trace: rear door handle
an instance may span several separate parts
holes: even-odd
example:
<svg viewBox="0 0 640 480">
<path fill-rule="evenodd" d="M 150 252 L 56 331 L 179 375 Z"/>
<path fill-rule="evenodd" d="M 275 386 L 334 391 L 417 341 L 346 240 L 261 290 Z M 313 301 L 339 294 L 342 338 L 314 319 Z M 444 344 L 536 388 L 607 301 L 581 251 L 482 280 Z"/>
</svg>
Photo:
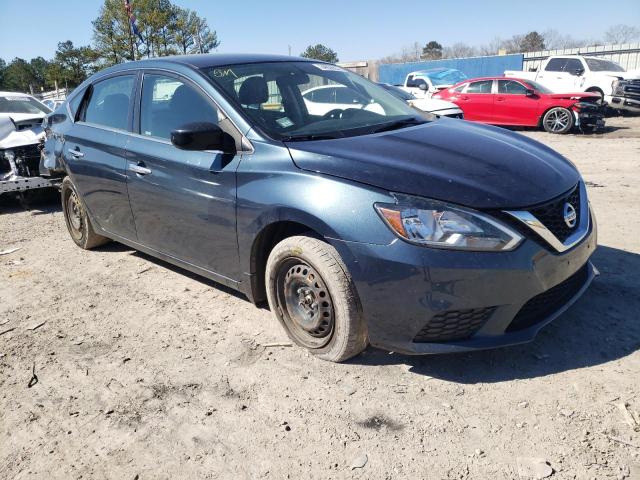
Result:
<svg viewBox="0 0 640 480">
<path fill-rule="evenodd" d="M 139 175 L 147 175 L 152 173 L 152 170 L 142 165 L 138 164 L 131 164 L 133 163 L 129 164 L 129 170 Z"/>
<path fill-rule="evenodd" d="M 78 150 L 71 150 L 69 151 L 72 156 L 77 159 L 79 158 L 83 158 L 85 154 Z"/>
</svg>

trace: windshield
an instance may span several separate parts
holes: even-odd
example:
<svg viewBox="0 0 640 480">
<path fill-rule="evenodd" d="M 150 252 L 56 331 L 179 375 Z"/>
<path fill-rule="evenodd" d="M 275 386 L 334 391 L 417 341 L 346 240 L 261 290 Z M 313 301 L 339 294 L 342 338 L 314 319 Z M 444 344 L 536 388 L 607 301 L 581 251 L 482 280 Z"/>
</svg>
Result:
<svg viewBox="0 0 640 480">
<path fill-rule="evenodd" d="M 50 113 L 50 111 L 47 107 L 31 97 L 25 96 L 0 96 L 0 113 L 12 113 L 33 114 Z"/>
<path fill-rule="evenodd" d="M 387 84 L 380 83 L 379 85 L 393 95 L 404 101 L 416 100 L 416 96 L 404 90 L 399 87 Z"/>
<path fill-rule="evenodd" d="M 535 90 L 543 94 L 549 94 L 553 93 L 551 90 L 539 83 L 534 81 L 528 80 L 526 80 L 526 83 Z"/>
<path fill-rule="evenodd" d="M 625 72 L 625 69 L 616 63 L 611 61 L 604 60 L 591 58 L 584 58 L 591 71 L 606 71 L 621 72 Z"/>
<path fill-rule="evenodd" d="M 420 72 L 417 76 L 428 77 L 431 81 L 434 86 L 446 85 L 450 85 L 455 84 L 463 80 L 467 79 L 467 76 L 459 70 L 452 69 L 443 70 L 431 71 Z"/>
<path fill-rule="evenodd" d="M 290 62 L 256 63 L 213 67 L 204 69 L 208 76 L 247 117 L 269 136 L 275 139 L 287 141 L 335 138 L 367 134 L 435 119 L 433 115 L 420 113 L 379 86 L 353 73 L 331 64 L 295 61 Z"/>
</svg>

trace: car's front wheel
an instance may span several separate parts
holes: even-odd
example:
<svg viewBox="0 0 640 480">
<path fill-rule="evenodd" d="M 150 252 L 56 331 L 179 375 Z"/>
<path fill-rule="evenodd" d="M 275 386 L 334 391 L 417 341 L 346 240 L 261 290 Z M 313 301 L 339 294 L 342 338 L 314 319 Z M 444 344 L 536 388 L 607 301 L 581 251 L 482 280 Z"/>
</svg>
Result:
<svg viewBox="0 0 640 480">
<path fill-rule="evenodd" d="M 546 132 L 557 134 L 564 134 L 569 132 L 573 128 L 574 122 L 574 117 L 571 111 L 562 107 L 555 107 L 546 112 L 542 120 L 542 125 Z"/>
<path fill-rule="evenodd" d="M 111 241 L 109 239 L 95 233 L 89 217 L 73 183 L 69 177 L 65 177 L 61 186 L 61 196 L 63 213 L 68 231 L 74 242 L 80 247 L 84 249 L 91 249 Z"/>
<path fill-rule="evenodd" d="M 357 294 L 350 275 L 338 252 L 330 245 L 318 239 L 307 236 L 296 236 L 287 238 L 276 245 L 270 253 L 267 263 L 265 277 L 269 306 L 291 339 L 297 344 L 306 348 L 318 357 L 328 361 L 339 362 L 346 360 L 362 352 L 368 344 L 366 328 Z"/>
</svg>

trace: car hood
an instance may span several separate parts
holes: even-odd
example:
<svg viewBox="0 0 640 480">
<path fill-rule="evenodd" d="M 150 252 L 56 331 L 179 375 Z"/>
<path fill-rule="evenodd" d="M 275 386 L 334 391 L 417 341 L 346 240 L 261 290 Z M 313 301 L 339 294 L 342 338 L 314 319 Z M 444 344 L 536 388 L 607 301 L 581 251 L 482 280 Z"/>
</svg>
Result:
<svg viewBox="0 0 640 480">
<path fill-rule="evenodd" d="M 0 149 L 6 149 L 39 143 L 43 139 L 45 135 L 41 125 L 42 120 L 38 115 L 12 114 L 0 114 Z"/>
<path fill-rule="evenodd" d="M 510 209 L 524 207 L 544 202 L 567 191 L 579 181 L 580 175 L 572 164 L 555 151 L 527 137 L 503 129 L 444 118 L 426 124 L 389 132 L 339 139 L 287 143 L 294 163 L 301 169 L 364 183 L 390 191 L 427 197 L 480 209 Z"/>
<path fill-rule="evenodd" d="M 627 80 L 640 79 L 640 71 L 636 70 L 631 71 L 621 72 L 613 71 L 609 71 L 611 72 L 606 71 L 592 72 L 598 75 L 619 78 Z"/>
<path fill-rule="evenodd" d="M 449 109 L 453 109 L 460 110 L 457 105 L 449 101 L 439 99 L 431 98 L 417 98 L 406 102 L 420 110 L 430 112 L 435 112 L 441 110 Z"/>
<path fill-rule="evenodd" d="M 554 93 L 544 95 L 548 98 L 553 99 L 585 99 L 587 98 L 598 99 L 601 97 L 598 93 L 586 92 L 570 92 L 568 93 Z"/>
</svg>

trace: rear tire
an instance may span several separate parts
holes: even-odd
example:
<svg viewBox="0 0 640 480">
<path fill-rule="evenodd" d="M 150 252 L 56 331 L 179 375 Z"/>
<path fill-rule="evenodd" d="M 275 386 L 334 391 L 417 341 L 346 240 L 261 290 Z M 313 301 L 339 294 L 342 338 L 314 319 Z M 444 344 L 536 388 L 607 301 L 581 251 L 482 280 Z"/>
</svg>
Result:
<svg viewBox="0 0 640 480">
<path fill-rule="evenodd" d="M 546 132 L 556 134 L 565 134 L 571 131 L 574 125 L 574 119 L 573 112 L 563 107 L 554 107 L 545 113 L 542 119 L 542 126 Z"/>
<path fill-rule="evenodd" d="M 62 207 L 65 220 L 69 233 L 74 242 L 80 247 L 87 250 L 91 249 L 109 242 L 111 240 L 95 233 L 90 219 L 73 183 L 69 177 L 65 177 L 61 186 L 61 193 Z"/>
<path fill-rule="evenodd" d="M 337 251 L 330 245 L 318 239 L 306 236 L 295 236 L 287 238 L 276 245 L 270 253 L 266 266 L 265 279 L 269 306 L 293 342 L 308 349 L 311 353 L 324 360 L 335 362 L 342 362 L 362 352 L 368 345 L 367 333 L 358 296 L 349 273 Z"/>
</svg>

